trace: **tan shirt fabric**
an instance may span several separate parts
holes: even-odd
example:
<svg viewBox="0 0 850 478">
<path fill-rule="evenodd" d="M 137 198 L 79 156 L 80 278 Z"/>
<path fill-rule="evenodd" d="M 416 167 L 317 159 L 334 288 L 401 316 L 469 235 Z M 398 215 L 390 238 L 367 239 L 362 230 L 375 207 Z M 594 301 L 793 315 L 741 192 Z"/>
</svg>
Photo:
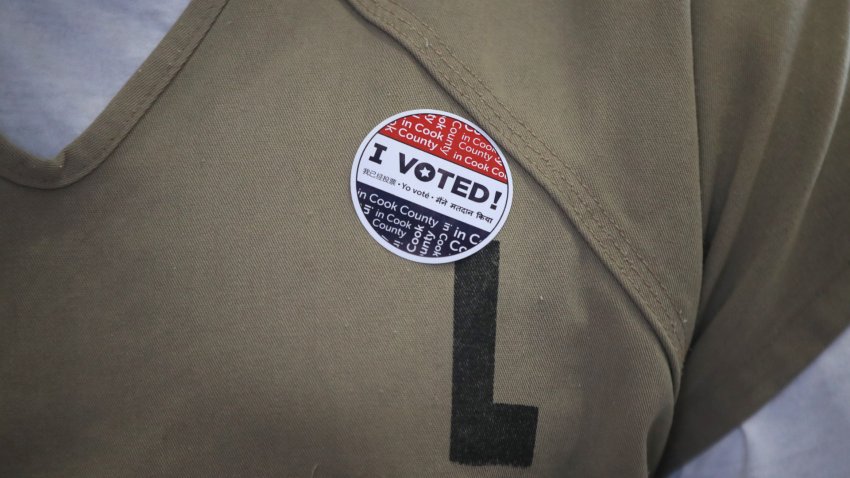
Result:
<svg viewBox="0 0 850 478">
<path fill-rule="evenodd" d="M 91 128 L 54 160 L 41 161 L 0 140 L 0 404 L 0 476 L 642 476 L 675 466 L 718 438 L 776 392 L 847 324 L 850 247 L 850 123 L 846 101 L 848 61 L 848 3 L 748 2 L 472 2 L 435 4 L 401 0 L 301 1 L 194 0 L 172 31 Z M 511 164 L 515 197 L 497 244 L 455 265 L 422 265 L 394 257 L 371 239 L 353 214 L 348 181 L 353 156 L 364 135 L 386 117 L 418 107 L 445 110 L 473 119 L 503 147 Z"/>
</svg>

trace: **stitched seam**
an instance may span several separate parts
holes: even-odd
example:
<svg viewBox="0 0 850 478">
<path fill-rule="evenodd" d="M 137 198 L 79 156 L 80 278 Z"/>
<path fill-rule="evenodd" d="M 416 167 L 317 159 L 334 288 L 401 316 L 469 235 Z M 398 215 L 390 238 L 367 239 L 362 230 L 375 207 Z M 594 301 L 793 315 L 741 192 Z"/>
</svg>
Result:
<svg viewBox="0 0 850 478">
<path fill-rule="evenodd" d="M 168 79 L 161 87 L 156 83 L 132 109 L 127 118 L 122 124 L 118 133 L 110 138 L 106 144 L 99 150 L 96 156 L 102 156 L 104 160 L 132 130 L 134 125 L 128 128 L 129 123 L 136 120 L 136 124 L 144 114 L 135 116 L 140 109 L 151 106 L 155 103 L 155 99 L 162 95 L 173 81 L 177 73 L 185 64 L 192 55 L 202 39 L 214 23 L 214 18 L 212 22 L 201 22 L 191 33 L 186 43 L 191 50 L 188 54 L 183 55 L 184 48 L 177 49 L 178 56 L 166 64 L 167 71 L 165 75 Z M 93 165 L 75 176 L 72 182 L 87 174 L 103 161 L 96 161 Z M 204 17 L 220 5 L 212 4 L 203 12 Z M 222 10 L 225 4 L 221 4 Z"/>
<path fill-rule="evenodd" d="M 609 232 L 602 225 L 591 209 L 584 200 L 581 195 L 577 194 L 571 182 L 562 177 L 565 181 L 570 189 L 570 191 L 582 205 L 596 225 L 600 227 L 607 236 L 612 241 L 631 271 L 635 273 L 640 278 L 643 285 L 646 286 L 655 303 L 663 308 L 664 306 L 661 302 L 658 296 L 652 289 L 650 285 L 642 275 L 640 275 L 634 264 L 627 257 L 628 253 L 620 247 Z M 487 103 L 485 98 L 479 93 L 478 95 L 482 104 L 492 111 L 501 122 L 504 123 L 515 137 L 519 138 L 521 143 L 547 161 L 550 160 L 544 154 L 533 147 L 518 133 L 498 113 L 494 108 Z M 416 33 L 424 38 L 424 36 L 411 24 L 391 11 L 377 3 L 373 2 L 377 6 L 382 9 L 395 18 L 406 24 Z M 447 66 L 454 71 L 469 88 L 474 90 L 473 86 L 464 81 L 461 74 L 449 64 L 438 50 L 434 49 L 434 51 Z M 459 87 L 445 76 L 444 72 L 440 72 L 442 78 L 456 89 L 460 95 L 472 101 L 473 99 L 463 93 Z M 593 231 L 588 230 L 592 237 L 599 242 L 598 246 L 606 253 L 608 250 L 599 239 L 599 238 Z M 669 335 L 671 332 L 670 328 L 671 324 L 664 322 L 660 323 Z M 396 26 L 388 22 L 389 25 L 399 34 L 406 37 Z M 619 270 L 625 273 L 630 278 L 629 271 L 622 268 L 622 265 L 618 264 L 620 266 Z M 671 322 L 672 318 L 665 310 L 662 314 Z M 581 181 L 576 178 L 583 187 L 586 193 L 590 194 L 585 185 Z M 678 343 L 680 338 L 678 334 L 672 333 L 673 337 Z M 554 155 L 549 148 L 546 148 L 550 155 Z M 543 175 L 549 177 L 545 171 L 540 171 Z M 534 137 L 545 146 L 547 146 L 538 139 L 540 138 Z M 448 54 L 449 50 L 443 44 Z M 633 285 L 639 285 L 630 280 Z M 488 120 L 492 122 L 490 118 L 485 116 Z M 481 86 L 486 89 L 486 85 Z M 606 219 L 611 220 L 606 215 Z M 678 349 L 675 345 L 673 349 Z M 427 53 L 420 50 L 423 54 Z M 453 58 L 460 63 L 454 56 Z"/>
<path fill-rule="evenodd" d="M 64 163 L 58 168 L 59 178 L 35 178 L 33 182 L 42 186 L 62 187 L 74 183 L 87 175 L 102 164 L 132 130 L 145 113 L 168 88 L 175 78 L 177 73 L 187 62 L 215 22 L 215 18 L 210 21 L 201 21 L 187 37 L 184 48 L 175 49 L 176 54 L 166 65 L 166 70 L 162 77 L 168 78 L 164 84 L 154 83 L 144 95 L 140 98 L 127 115 L 115 134 L 106 141 L 103 147 L 99 148 L 88 165 L 75 174 L 65 177 L 61 177 L 61 172 L 64 167 Z M 197 15 L 205 17 L 218 8 L 223 9 L 227 1 L 221 4 L 213 3 Z M 67 151 L 62 151 L 63 159 L 67 161 Z M 137 116 L 140 109 L 146 110 Z M 182 53 L 188 49 L 188 53 Z"/>
<path fill-rule="evenodd" d="M 452 50 L 441 39 L 429 24 L 420 19 L 417 15 L 398 3 L 394 0 L 386 0 L 410 15 L 423 26 L 433 35 L 439 45 L 443 47 L 448 55 L 458 63 L 466 72 L 470 74 L 489 95 L 512 119 L 520 125 L 538 142 L 547 150 L 553 158 L 558 158 L 548 145 L 540 138 L 500 100 L 475 72 L 453 54 Z M 564 167 L 573 173 L 587 195 L 600 209 L 600 211 L 617 231 L 620 237 L 635 251 L 635 255 L 662 290 L 665 296 L 672 306 L 673 302 L 669 291 L 654 273 L 652 269 L 642 256 L 637 252 L 637 248 L 632 244 L 624 230 L 611 218 L 605 212 L 603 207 L 596 197 L 579 178 L 579 177 L 568 163 L 564 163 Z M 483 96 L 473 87 L 466 82 L 463 75 L 453 69 L 460 79 L 484 100 Z M 375 4 L 392 15 L 394 13 L 376 3 Z M 677 310 L 677 315 L 681 322 L 681 313 Z M 451 64 L 444 60 L 442 61 L 451 68 Z M 403 18 L 395 17 L 404 22 Z M 434 51 L 440 56 L 439 50 Z M 408 23 L 415 32 L 414 27 Z M 417 31 L 420 36 L 424 36 Z"/>
<path fill-rule="evenodd" d="M 429 26 L 417 18 L 420 23 L 431 31 L 438 43 L 442 45 L 448 55 L 453 59 L 463 66 L 466 71 L 476 78 L 482 88 L 486 90 L 503 108 L 511 117 L 512 120 L 522 125 L 532 137 L 536 139 L 546 150 L 553 159 L 557 159 L 557 157 L 547 144 L 537 136 L 502 103 L 495 96 L 489 88 L 464 64 L 453 55 L 448 47 L 436 34 Z M 548 162 L 549 158 L 526 142 L 523 137 L 516 132 L 505 119 L 501 117 L 495 109 L 486 102 L 486 98 L 480 93 L 475 90 L 474 86 L 465 81 L 462 74 L 454 68 L 443 56 L 438 49 L 433 50 L 440 58 L 460 79 L 470 89 L 476 92 L 482 103 L 486 106 L 510 129 L 513 134 L 519 138 L 524 145 L 542 157 Z M 581 185 L 585 193 L 596 203 L 605 219 L 616 228 L 620 235 L 633 250 L 635 246 L 626 238 L 623 230 L 607 215 L 599 202 L 570 166 L 565 163 L 564 167 L 576 177 L 576 181 Z M 638 273 L 633 264 L 626 257 L 628 252 L 619 247 L 613 237 L 608 234 L 617 249 L 631 268 L 641 279 L 644 285 L 646 285 L 650 293 L 655 301 L 659 306 L 664 307 L 657 295 L 652 289 L 651 285 Z M 416 27 L 390 10 L 373 0 L 374 4 L 395 18 L 409 26 L 415 33 L 424 38 L 424 35 L 416 29 Z M 583 198 L 575 192 L 570 181 L 566 181 L 571 191 L 590 213 L 591 217 L 597 225 L 601 225 L 594 215 L 592 211 L 584 202 Z M 659 286 L 665 291 L 667 290 L 660 282 L 641 255 L 635 252 L 635 254 Z M 410 12 L 391 0 L 388 0 L 411 15 L 416 18 L 415 14 Z M 457 89 L 461 89 L 456 85 L 452 83 L 442 74 L 443 79 L 451 84 Z M 673 301 L 668 294 L 664 294 L 672 306 Z M 399 34 L 404 35 L 398 28 L 393 25 L 393 27 Z M 672 319 L 669 314 L 665 312 L 664 314 L 668 319 Z M 548 175 L 544 170 L 540 173 L 548 177 Z M 416 49 L 425 54 L 426 52 L 418 48 Z M 676 340 L 681 338 L 676 334 Z M 677 314 L 681 320 L 678 310 Z M 465 95 L 468 99 L 473 100 Z"/>
<path fill-rule="evenodd" d="M 618 262 L 618 270 L 624 273 L 626 280 L 644 294 L 647 290 L 655 303 L 662 308 L 660 314 L 668 320 L 659 322 L 668 337 L 676 341 L 671 344 L 675 352 L 679 354 L 683 338 L 677 331 L 673 318 L 666 309 L 651 285 L 628 258 L 628 254 L 596 216 L 591 208 L 580 194 L 575 190 L 573 182 L 561 176 L 572 194 L 593 221 L 611 241 L 620 254 L 622 262 L 627 263 L 629 270 L 624 269 L 622 264 Z M 463 75 L 448 62 L 438 49 L 433 49 L 442 62 L 452 70 L 470 90 L 476 91 L 481 103 L 497 117 L 523 145 L 538 155 L 548 163 L 553 159 L 558 159 L 550 148 L 526 126 L 523 122 L 518 119 L 497 98 L 496 100 L 514 121 L 522 125 L 532 137 L 536 139 L 550 155 L 548 156 L 532 146 L 488 103 L 486 98 L 471 85 L 463 79 Z M 605 219 L 619 231 L 620 235 L 625 235 L 622 230 L 605 212 L 598 200 L 592 195 L 587 187 L 577 176 L 570 166 L 564 163 L 565 168 L 575 176 L 585 193 L 593 199 Z M 487 91 L 491 96 L 495 96 L 471 70 L 451 54 L 451 50 L 443 43 L 432 29 L 419 20 L 425 26 L 431 31 L 438 43 L 443 46 L 444 50 L 480 83 L 481 88 Z M 411 30 L 424 39 L 424 35 L 413 25 L 387 8 L 372 0 L 373 4 L 408 26 Z M 464 93 L 460 87 L 449 79 L 444 71 L 437 69 L 442 79 L 455 88 L 462 97 L 474 102 L 475 100 Z M 597 246 L 604 252 L 610 256 L 608 249 L 592 229 L 588 228 L 588 232 L 597 242 Z M 394 24 L 387 22 L 390 27 L 398 34 L 411 41 L 411 38 L 402 31 Z M 657 278 L 640 255 L 634 253 L 657 283 Z M 633 274 L 639 278 L 645 289 L 633 280 Z M 430 57 L 429 51 L 415 48 L 422 54 Z M 551 180 L 551 176 L 545 171 L 538 171 L 544 176 Z M 481 114 L 491 123 L 495 123 L 488 115 Z M 671 306 L 673 305 L 669 295 L 664 294 Z M 504 135 L 504 131 L 493 125 L 496 130 Z M 625 238 L 628 245 L 634 248 L 630 241 Z M 651 307 L 654 312 L 659 313 L 655 308 Z M 666 290 L 661 283 L 662 290 Z M 680 311 L 676 310 L 677 316 Z"/>
</svg>

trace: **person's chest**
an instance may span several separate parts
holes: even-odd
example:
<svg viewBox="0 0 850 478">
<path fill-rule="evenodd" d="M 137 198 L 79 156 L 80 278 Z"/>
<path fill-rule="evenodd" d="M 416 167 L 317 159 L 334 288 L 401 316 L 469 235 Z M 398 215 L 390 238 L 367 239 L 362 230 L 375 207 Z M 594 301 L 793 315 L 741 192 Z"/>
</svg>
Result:
<svg viewBox="0 0 850 478">
<path fill-rule="evenodd" d="M 623 285 L 642 256 L 613 269 L 587 241 L 600 241 L 603 254 L 616 254 L 621 240 L 579 232 L 557 196 L 539 184 L 540 175 L 555 174 L 541 158 L 506 156 L 512 167 L 513 206 L 503 229 L 486 249 L 453 265 L 418 264 L 388 253 L 363 229 L 352 203 L 349 176 L 358 145 L 373 126 L 395 113 L 425 107 L 467 115 L 464 108 L 394 43 L 342 5 L 303 5 L 298 14 L 239 2 L 226 7 L 197 51 L 110 156 L 93 172 L 63 190 L 39 191 L 3 185 L 2 196 L 15 207 L 4 211 L 4 290 L 8 291 L 1 376 L 9 391 L 0 413 L 16 448 L 7 452 L 12 471 L 104 476 L 118 470 L 136 473 L 410 476 L 503 476 L 620 470 L 623 475 L 644 473 L 659 458 L 672 413 L 675 374 L 657 329 Z M 581 222 L 603 222 L 588 198 Z M 327 20 L 326 30 L 301 21 L 300 16 Z M 577 136 L 566 143 L 579 147 L 586 139 Z"/>
</svg>

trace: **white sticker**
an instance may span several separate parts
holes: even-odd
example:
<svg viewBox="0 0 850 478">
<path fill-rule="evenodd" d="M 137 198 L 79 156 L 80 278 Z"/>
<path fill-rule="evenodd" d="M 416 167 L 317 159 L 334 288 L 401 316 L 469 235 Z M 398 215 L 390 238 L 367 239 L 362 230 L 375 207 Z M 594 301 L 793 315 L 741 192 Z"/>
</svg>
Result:
<svg viewBox="0 0 850 478">
<path fill-rule="evenodd" d="M 374 128 L 366 137 L 357 151 L 351 173 L 351 195 L 359 219 L 371 236 L 382 246 L 394 254 L 416 262 L 434 264 L 453 262 L 473 254 L 491 242 L 506 221 L 512 201 L 512 185 L 510 171 L 504 155 L 493 140 L 472 122 L 453 114 L 434 110 L 413 110 L 392 116 Z"/>
</svg>

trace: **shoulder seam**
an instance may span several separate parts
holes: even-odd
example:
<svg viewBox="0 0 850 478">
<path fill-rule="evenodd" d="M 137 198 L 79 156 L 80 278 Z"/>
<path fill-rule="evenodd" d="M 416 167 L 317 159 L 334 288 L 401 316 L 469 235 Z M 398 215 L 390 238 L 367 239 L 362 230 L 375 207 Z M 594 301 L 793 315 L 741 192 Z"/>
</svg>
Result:
<svg viewBox="0 0 850 478">
<path fill-rule="evenodd" d="M 622 281 L 649 319 L 667 352 L 674 378 L 674 389 L 678 390 L 680 370 L 684 358 L 685 342 L 682 312 L 674 304 L 669 292 L 630 240 L 623 229 L 609 214 L 568 162 L 560 161 L 552 149 L 492 93 L 491 89 L 466 65 L 458 59 L 432 28 L 407 9 L 392 0 L 387 0 L 388 6 L 377 0 L 348 0 L 354 7 L 382 28 L 393 34 L 448 88 L 468 102 L 464 106 L 481 116 L 506 142 L 519 144 L 542 160 L 548 168 L 538 168 L 537 172 L 553 184 L 551 172 L 558 172 L 553 163 L 564 167 L 558 177 L 569 189 L 569 196 L 579 207 L 566 207 L 568 215 L 605 262 L 618 271 L 614 275 Z M 484 110 L 474 111 L 479 104 Z"/>
</svg>

